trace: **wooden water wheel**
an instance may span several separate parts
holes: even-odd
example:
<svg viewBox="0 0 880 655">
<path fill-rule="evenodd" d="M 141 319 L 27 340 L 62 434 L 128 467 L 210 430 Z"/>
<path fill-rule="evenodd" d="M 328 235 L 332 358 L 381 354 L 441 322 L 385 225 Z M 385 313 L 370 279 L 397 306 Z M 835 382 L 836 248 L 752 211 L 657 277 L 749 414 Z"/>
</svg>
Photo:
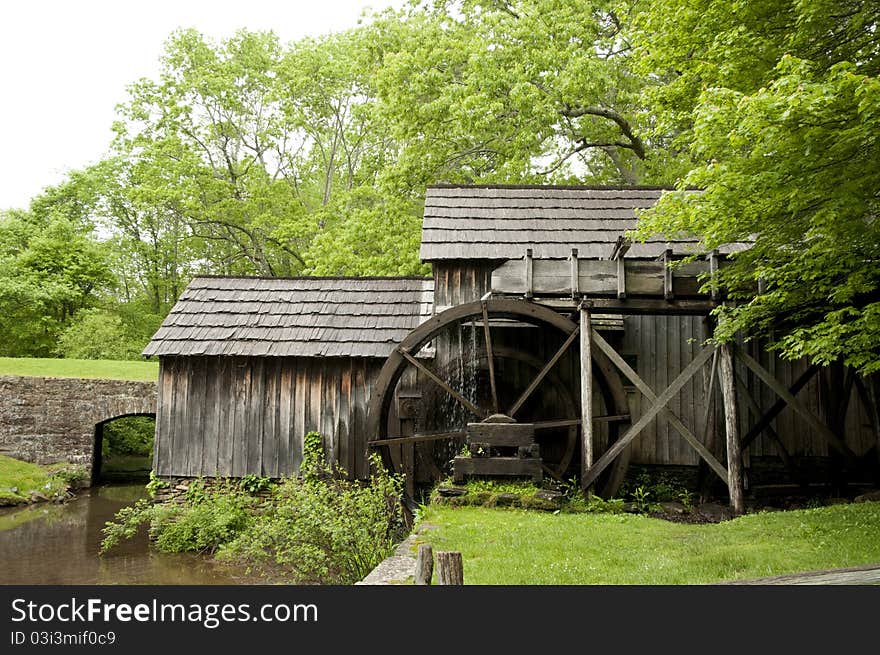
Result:
<svg viewBox="0 0 880 655">
<path fill-rule="evenodd" d="M 516 299 L 490 299 L 456 306 L 436 315 L 411 332 L 387 359 L 375 384 L 367 421 L 369 441 L 381 452 L 385 465 L 401 473 L 406 468 L 399 457 L 392 456 L 396 446 L 415 443 L 420 461 L 430 469 L 430 477 L 436 480 L 446 474 L 451 457 L 462 446 L 470 423 L 499 421 L 499 417 L 533 425 L 541 451 L 544 473 L 561 480 L 574 474 L 570 466 L 579 447 L 580 412 L 577 375 L 565 374 L 578 368 L 577 338 L 578 326 L 566 317 L 543 305 Z M 629 411 L 625 391 L 612 365 L 602 353 L 593 351 L 593 373 L 597 398 L 594 420 L 606 426 L 602 438 L 606 448 L 618 438 L 620 425 L 628 420 Z M 422 408 L 412 434 L 393 436 L 389 424 L 394 415 L 395 392 L 402 378 L 420 380 Z M 623 451 L 596 486 L 601 495 L 612 496 L 621 485 L 628 463 L 628 448 Z M 462 349 L 461 342 L 471 345 Z"/>
</svg>

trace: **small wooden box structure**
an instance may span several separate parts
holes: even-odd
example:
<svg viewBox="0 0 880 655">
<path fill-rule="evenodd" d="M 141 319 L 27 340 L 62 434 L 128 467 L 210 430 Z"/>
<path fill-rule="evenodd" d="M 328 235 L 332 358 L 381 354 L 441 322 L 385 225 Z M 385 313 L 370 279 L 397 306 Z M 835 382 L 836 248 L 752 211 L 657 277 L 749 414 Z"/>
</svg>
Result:
<svg viewBox="0 0 880 655">
<path fill-rule="evenodd" d="M 460 483 L 468 476 L 474 475 L 497 476 L 520 476 L 531 477 L 533 481 L 540 482 L 543 474 L 539 447 L 534 438 L 535 430 L 533 424 L 502 422 L 467 423 L 467 441 L 471 456 L 456 456 L 453 461 L 453 477 L 455 482 Z"/>
</svg>

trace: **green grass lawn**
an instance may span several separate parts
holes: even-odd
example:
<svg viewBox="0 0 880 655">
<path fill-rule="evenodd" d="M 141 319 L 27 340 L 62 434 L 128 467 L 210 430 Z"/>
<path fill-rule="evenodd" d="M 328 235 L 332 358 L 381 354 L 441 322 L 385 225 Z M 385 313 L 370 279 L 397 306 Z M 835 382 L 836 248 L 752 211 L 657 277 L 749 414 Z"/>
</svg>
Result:
<svg viewBox="0 0 880 655">
<path fill-rule="evenodd" d="M 717 524 L 682 524 L 630 514 L 558 514 L 510 509 L 428 506 L 422 520 L 436 527 L 421 534 L 436 550 L 462 551 L 466 584 L 558 585 L 570 584 L 702 584 L 880 562 L 880 502 L 838 505 L 804 510 L 752 514 Z"/>
<path fill-rule="evenodd" d="M 158 379 L 158 362 L 134 361 L 88 360 L 37 358 L 0 358 L 0 375 L 34 376 L 41 377 L 111 379 L 141 381 L 154 381 Z"/>
<path fill-rule="evenodd" d="M 38 492 L 50 498 L 57 493 L 64 493 L 68 485 L 67 481 L 62 477 L 55 474 L 57 467 L 46 467 L 14 459 L 0 454 L 0 505 L 7 505 L 16 504 L 27 501 L 32 491 Z"/>
</svg>

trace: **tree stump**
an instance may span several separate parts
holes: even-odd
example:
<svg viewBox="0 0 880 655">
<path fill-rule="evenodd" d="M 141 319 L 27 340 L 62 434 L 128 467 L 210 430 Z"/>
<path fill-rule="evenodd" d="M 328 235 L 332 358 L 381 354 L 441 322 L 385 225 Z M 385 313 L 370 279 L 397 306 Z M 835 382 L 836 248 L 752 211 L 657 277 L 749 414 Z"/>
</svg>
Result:
<svg viewBox="0 0 880 655">
<path fill-rule="evenodd" d="M 431 585 L 433 570 L 433 553 L 431 545 L 427 544 L 419 544 L 415 566 L 414 579 L 414 585 Z"/>
<path fill-rule="evenodd" d="M 463 585 L 463 565 L 461 552 L 455 551 L 437 551 L 437 560 L 438 584 L 443 585 Z"/>
</svg>

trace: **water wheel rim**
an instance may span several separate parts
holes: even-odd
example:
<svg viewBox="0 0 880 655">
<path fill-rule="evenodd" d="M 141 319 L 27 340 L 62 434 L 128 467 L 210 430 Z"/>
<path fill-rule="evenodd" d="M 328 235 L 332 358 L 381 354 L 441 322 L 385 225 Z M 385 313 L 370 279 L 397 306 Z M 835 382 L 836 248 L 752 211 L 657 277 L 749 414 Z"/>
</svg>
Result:
<svg viewBox="0 0 880 655">
<path fill-rule="evenodd" d="M 366 425 L 368 442 L 382 438 L 383 422 L 387 424 L 388 412 L 394 397 L 394 391 L 403 373 L 409 365 L 407 357 L 411 358 L 448 326 L 479 318 L 486 312 L 493 318 L 509 319 L 555 328 L 568 338 L 578 328 L 577 324 L 550 308 L 531 301 L 503 298 L 497 298 L 484 301 L 475 301 L 455 306 L 435 315 L 411 331 L 406 337 L 389 355 L 380 371 L 375 383 L 368 408 Z M 629 414 L 628 403 L 620 378 L 613 371 L 613 365 L 602 352 L 597 350 L 592 353 L 593 364 L 603 373 L 599 377 L 608 410 L 622 414 Z M 616 493 L 625 475 L 629 457 L 629 446 L 619 454 L 604 476 L 605 481 L 597 486 L 601 487 L 599 494 L 607 497 Z M 397 469 L 391 458 L 389 447 L 383 445 L 380 449 L 380 455 L 385 466 L 391 470 Z M 609 433 L 609 446 L 618 437 L 619 426 L 612 424 Z"/>
</svg>

